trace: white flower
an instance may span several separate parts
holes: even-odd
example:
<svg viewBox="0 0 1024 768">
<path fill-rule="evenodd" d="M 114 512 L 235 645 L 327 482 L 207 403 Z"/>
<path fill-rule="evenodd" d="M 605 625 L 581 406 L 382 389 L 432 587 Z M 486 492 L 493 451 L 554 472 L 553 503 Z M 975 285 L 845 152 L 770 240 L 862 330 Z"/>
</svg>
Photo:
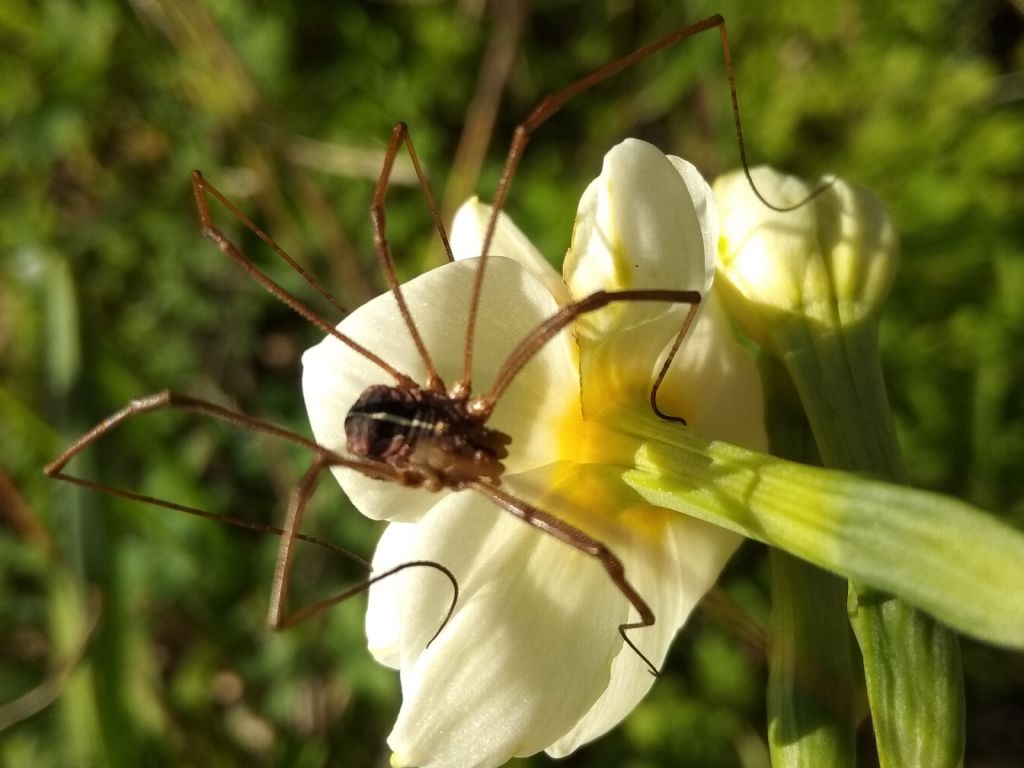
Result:
<svg viewBox="0 0 1024 768">
<path fill-rule="evenodd" d="M 451 602 L 451 585 L 436 571 L 418 567 L 383 580 L 371 588 L 366 630 L 376 659 L 400 670 L 404 702 L 389 740 L 396 766 L 493 766 L 543 750 L 562 756 L 613 728 L 640 701 L 654 681 L 642 659 L 622 641 L 617 628 L 638 615 L 597 561 L 507 514 L 477 492 L 402 488 L 338 467 L 334 473 L 355 505 L 368 517 L 390 521 L 373 560 L 378 571 L 412 560 L 435 560 L 454 572 L 461 592 L 453 616 L 431 643 Z M 655 626 L 631 631 L 630 637 L 655 665 L 662 665 L 671 641 L 741 540 L 736 534 L 646 502 L 620 478 L 634 463 L 639 441 L 614 429 L 615 416 L 648 401 L 654 378 L 689 308 L 659 303 L 617 303 L 588 315 L 547 343 L 511 382 L 487 423 L 513 437 L 501 486 L 605 543 L 624 562 L 626 577 L 656 614 Z M 561 305 L 600 289 L 669 288 L 704 292 L 701 312 L 657 396 L 662 412 L 684 416 L 692 428 L 757 450 L 766 447 L 760 388 L 754 363 L 734 339 L 711 286 L 718 216 L 709 188 L 692 166 L 633 139 L 614 148 L 582 199 L 563 281 L 504 214 L 500 217 L 484 283 L 472 374 L 476 390 L 484 392 L 515 345 Z M 404 284 L 404 294 L 442 377 L 451 384 L 461 373 L 467 306 L 489 208 L 472 199 L 458 213 L 450 236 L 457 260 Z M 344 417 L 360 393 L 371 384 L 390 383 L 379 369 L 330 336 L 305 354 L 303 385 L 314 435 L 326 448 L 345 453 Z M 426 374 L 390 294 L 384 294 L 348 316 L 338 328 L 418 381 Z"/>
</svg>

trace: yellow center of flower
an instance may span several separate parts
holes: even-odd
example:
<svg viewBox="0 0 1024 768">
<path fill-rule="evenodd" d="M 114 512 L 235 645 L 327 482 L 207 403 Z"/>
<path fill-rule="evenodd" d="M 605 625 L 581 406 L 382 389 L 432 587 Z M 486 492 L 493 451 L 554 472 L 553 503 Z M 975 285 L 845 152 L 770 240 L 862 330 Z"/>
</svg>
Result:
<svg viewBox="0 0 1024 768">
<path fill-rule="evenodd" d="M 596 418 L 584 418 L 576 401 L 568 403 L 551 428 L 550 434 L 555 443 L 557 460 L 526 479 L 516 478 L 515 490 L 540 508 L 612 547 L 624 537 L 653 539 L 664 531 L 665 515 L 677 514 L 650 505 L 623 481 L 623 474 L 635 468 L 636 455 L 643 449 L 641 440 L 614 427 L 614 413 L 622 410 L 611 405 Z"/>
</svg>

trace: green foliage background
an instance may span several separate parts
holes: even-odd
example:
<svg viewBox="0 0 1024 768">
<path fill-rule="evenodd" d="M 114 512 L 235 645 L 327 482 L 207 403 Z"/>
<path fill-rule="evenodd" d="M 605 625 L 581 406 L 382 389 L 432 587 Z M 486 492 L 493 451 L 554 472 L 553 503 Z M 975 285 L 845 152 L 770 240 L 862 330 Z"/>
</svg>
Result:
<svg viewBox="0 0 1024 768">
<path fill-rule="evenodd" d="M 893 404 L 913 483 L 972 500 L 1024 528 L 1024 216 L 1024 87 L 1021 12 L 1010 2 L 891 3 L 850 0 L 777 4 L 633 1 L 520 3 L 449 2 L 266 2 L 248 7 L 223 0 L 0 1 L 0 645 L 0 764 L 13 766 L 262 765 L 387 765 L 385 739 L 398 705 L 397 675 L 374 664 L 364 647 L 359 599 L 286 633 L 270 634 L 263 625 L 276 541 L 45 481 L 40 468 L 86 429 L 133 398 L 168 387 L 228 403 L 305 433 L 297 356 L 321 336 L 262 291 L 200 237 L 187 176 L 194 167 L 203 172 L 351 307 L 381 290 L 366 213 L 379 158 L 395 120 L 407 121 L 436 191 L 474 190 L 491 195 L 512 128 L 542 96 L 658 35 L 718 11 L 728 18 L 750 159 L 810 177 L 835 171 L 873 189 L 889 205 L 901 233 L 904 259 L 883 325 L 883 348 Z M 665 52 L 577 99 L 537 134 L 511 192 L 508 210 L 556 263 L 565 251 L 577 198 L 612 143 L 636 135 L 696 162 L 709 178 L 739 164 L 720 49 L 713 32 Z M 562 763 L 589 766 L 764 766 L 764 661 L 749 640 L 769 611 L 763 551 L 749 544 L 725 573 L 722 592 L 733 611 L 703 611 L 681 637 L 653 694 L 618 731 Z M 90 451 L 72 467 L 85 476 L 251 520 L 276 521 L 305 458 L 277 444 L 180 414 L 162 413 L 135 420 Z M 1024 764 L 1024 657 L 966 643 L 969 766 Z M 404 277 L 440 262 L 422 196 L 406 182 L 389 197 L 390 234 Z M 488 49 L 509 54 L 508 81 L 486 80 L 482 93 L 500 100 L 497 124 L 470 134 L 490 143 L 481 170 L 452 167 Z M 326 483 L 315 499 L 310 530 L 367 556 L 379 532 Z M 360 576 L 355 565 L 312 547 L 302 550 L 293 599 L 314 599 Z M 312 302 L 312 293 L 220 209 L 216 215 L 255 260 Z"/>
</svg>

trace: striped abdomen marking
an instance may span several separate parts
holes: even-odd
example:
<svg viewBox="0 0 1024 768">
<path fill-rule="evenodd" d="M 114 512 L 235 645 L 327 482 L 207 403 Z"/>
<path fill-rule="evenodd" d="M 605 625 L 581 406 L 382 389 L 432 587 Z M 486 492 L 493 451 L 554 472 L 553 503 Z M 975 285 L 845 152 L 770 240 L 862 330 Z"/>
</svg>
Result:
<svg viewBox="0 0 1024 768">
<path fill-rule="evenodd" d="M 383 461 L 397 467 L 421 471 L 426 478 L 435 480 L 444 486 L 453 486 L 468 480 L 487 478 L 497 481 L 504 469 L 501 460 L 507 457 L 511 438 L 500 431 L 488 428 L 466 410 L 464 401 L 419 389 L 409 389 L 384 385 L 375 385 L 366 389 L 348 412 L 345 423 L 348 450 L 356 456 Z"/>
</svg>

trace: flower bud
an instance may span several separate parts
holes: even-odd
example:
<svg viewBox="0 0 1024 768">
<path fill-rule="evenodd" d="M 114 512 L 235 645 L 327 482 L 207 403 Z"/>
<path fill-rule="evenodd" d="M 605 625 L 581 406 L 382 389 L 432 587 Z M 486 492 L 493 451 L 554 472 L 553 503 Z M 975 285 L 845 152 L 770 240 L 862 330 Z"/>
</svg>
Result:
<svg viewBox="0 0 1024 768">
<path fill-rule="evenodd" d="M 770 209 L 756 197 L 742 171 L 717 178 L 713 186 L 719 205 L 721 228 L 718 250 L 719 268 L 727 304 L 751 337 L 763 345 L 770 345 L 766 330 L 774 323 L 791 319 L 807 321 L 837 331 L 876 317 L 891 285 L 898 257 L 898 242 L 888 213 L 876 196 L 866 189 L 835 179 L 818 195 L 800 205 L 817 187 L 764 166 L 750 171 L 755 185 L 766 200 L 780 207 L 799 206 L 784 212 Z"/>
</svg>

